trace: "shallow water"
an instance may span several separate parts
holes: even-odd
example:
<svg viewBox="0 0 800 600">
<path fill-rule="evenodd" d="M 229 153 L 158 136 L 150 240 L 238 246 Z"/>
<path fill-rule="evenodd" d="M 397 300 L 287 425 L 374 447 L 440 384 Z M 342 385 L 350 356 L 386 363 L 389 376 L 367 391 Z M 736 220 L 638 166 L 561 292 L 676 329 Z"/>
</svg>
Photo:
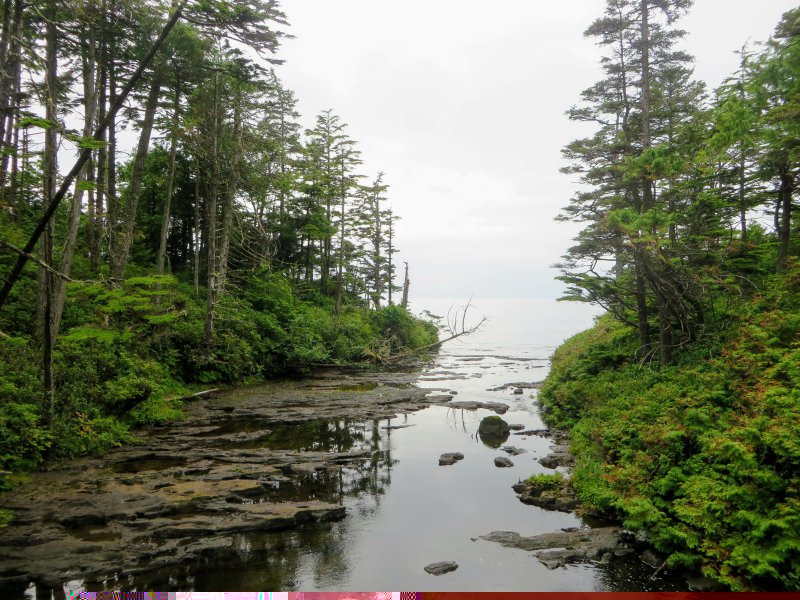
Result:
<svg viewBox="0 0 800 600">
<path fill-rule="evenodd" d="M 664 578 L 650 581 L 651 569 L 632 556 L 607 565 L 584 564 L 549 570 L 527 552 L 480 540 L 479 536 L 497 530 L 512 530 L 528 536 L 583 525 L 576 515 L 549 511 L 520 503 L 510 486 L 536 472 L 550 472 L 535 461 L 548 453 L 550 441 L 536 436 L 511 435 L 506 443 L 528 451 L 512 457 L 513 468 L 495 468 L 493 458 L 509 455 L 482 442 L 476 431 L 481 418 L 496 413 L 483 409 L 472 411 L 432 406 L 416 413 L 380 421 L 316 420 L 268 427 L 264 434 L 244 443 L 275 448 L 310 449 L 332 452 L 370 450 L 373 457 L 359 466 L 277 480 L 263 495 L 251 501 L 292 501 L 312 498 L 345 504 L 348 516 L 338 523 L 306 525 L 294 530 L 233 536 L 229 549 L 192 563 L 121 580 L 72 583 L 73 587 L 91 590 L 118 587 L 144 589 L 191 589 L 372 590 L 376 589 L 549 591 L 654 590 L 680 589 L 680 584 Z M 511 382 L 536 382 L 544 376 L 547 362 L 541 348 L 466 348 L 456 346 L 444 350 L 419 384 L 437 394 L 446 389 L 456 392 L 455 399 L 507 403 L 510 409 L 501 418 L 529 429 L 542 428 L 534 389 L 515 395 L 513 387 L 499 392 L 489 390 Z M 426 564 L 445 560 L 458 562 L 458 570 L 435 578 L 422 570 Z M 459 451 L 466 457 L 453 466 L 438 466 L 439 454 Z M 226 433 L 259 431 L 252 423 L 226 426 Z M 386 426 L 409 425 L 396 430 Z"/>
<path fill-rule="evenodd" d="M 275 502 L 313 499 L 344 504 L 348 517 L 335 523 L 307 524 L 291 530 L 232 535 L 226 551 L 217 550 L 201 559 L 131 577 L 112 576 L 100 581 L 73 581 L 53 594 L 86 589 L 308 590 L 350 591 L 384 589 L 444 591 L 666 591 L 686 589 L 683 580 L 671 581 L 668 573 L 651 580 L 652 570 L 634 555 L 604 563 L 579 564 L 548 571 L 531 553 L 478 539 L 493 530 L 511 530 L 526 536 L 588 525 L 572 514 L 548 511 L 520 503 L 510 486 L 534 473 L 551 472 L 536 461 L 549 452 L 550 441 L 536 436 L 510 435 L 506 443 L 528 451 L 513 457 L 482 442 L 476 431 L 482 418 L 496 413 L 483 409 L 471 411 L 434 406 L 392 419 L 357 421 L 341 419 L 319 419 L 279 424 L 246 418 L 229 420 L 195 435 L 202 437 L 226 436 L 225 447 L 335 452 L 366 452 L 370 458 L 360 463 L 289 477 L 275 476 L 258 495 L 238 500 L 245 502 Z M 433 365 L 421 373 L 418 384 L 436 394 L 455 392 L 454 401 L 505 402 L 510 408 L 501 418 L 530 430 L 543 428 L 533 388 L 516 395 L 513 388 L 491 391 L 510 382 L 534 383 L 544 378 L 551 352 L 564 337 L 592 322 L 588 312 L 580 322 L 553 322 L 546 310 L 533 311 L 543 335 L 533 339 L 528 331 L 513 326 L 518 310 L 495 314 L 495 329 L 445 346 Z M 428 563 L 455 560 L 458 570 L 436 577 L 422 570 Z M 438 457 L 444 452 L 462 452 L 466 458 L 451 466 L 438 466 Z M 26 597 L 48 597 L 48 589 L 30 587 Z M 494 457 L 510 457 L 514 467 L 496 468 Z M 371 383 L 338 390 L 356 394 L 375 385 Z M 103 532 L 89 528 L 80 534 L 90 539 Z M 148 468 L 167 468 L 155 456 Z M 231 396 L 246 396 L 249 390 L 241 388 Z"/>
</svg>

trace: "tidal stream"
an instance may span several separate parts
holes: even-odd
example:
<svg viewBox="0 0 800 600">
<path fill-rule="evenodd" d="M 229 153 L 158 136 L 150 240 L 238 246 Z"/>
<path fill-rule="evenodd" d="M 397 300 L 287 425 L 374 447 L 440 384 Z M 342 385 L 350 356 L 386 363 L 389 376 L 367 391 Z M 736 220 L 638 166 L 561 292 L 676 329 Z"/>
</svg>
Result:
<svg viewBox="0 0 800 600">
<path fill-rule="evenodd" d="M 174 448 L 187 448 L 166 455 L 163 444 L 111 456 L 112 465 L 77 467 L 75 472 L 101 469 L 90 479 L 95 487 L 133 494 L 114 501 L 118 506 L 171 490 L 194 499 L 197 487 L 242 476 L 241 485 L 206 492 L 210 501 L 166 512 L 156 500 L 153 508 L 137 509 L 123 532 L 115 523 L 128 515 L 104 512 L 83 513 L 79 502 L 93 502 L 89 484 L 57 514 L 42 517 L 48 527 L 67 528 L 68 536 L 44 538 L 41 545 L 64 543 L 64 552 L 108 554 L 91 575 L 69 578 L 80 558 L 61 574 L 55 565 L 49 583 L 25 578 L 25 561 L 6 572 L 18 575 L 2 584 L 3 597 L 60 598 L 67 591 L 113 589 L 164 590 L 299 590 L 648 591 L 681 589 L 681 583 L 664 576 L 652 579 L 653 570 L 634 555 L 549 569 L 530 553 L 479 538 L 493 531 L 515 531 L 527 536 L 590 525 L 571 513 L 549 511 L 521 503 L 510 486 L 535 473 L 551 472 L 536 461 L 549 453 L 550 439 L 513 433 L 505 443 L 526 451 L 514 457 L 483 442 L 477 432 L 480 420 L 494 411 L 449 408 L 445 401 L 500 402 L 509 406 L 502 419 L 530 430 L 544 428 L 538 412 L 536 384 L 547 372 L 549 349 L 533 347 L 480 347 L 452 344 L 422 373 L 403 377 L 349 376 L 345 383 L 296 382 L 280 397 L 270 385 L 228 392 L 184 426 L 153 434 L 154 439 L 184 436 Z M 166 558 L 134 560 L 120 548 L 118 568 L 114 568 L 113 542 L 116 534 L 121 544 L 163 544 Z M 409 391 L 414 387 L 417 405 L 406 405 L 390 397 L 376 416 L 359 418 L 359 399 Z M 261 516 L 259 507 L 292 507 L 294 521 L 260 530 L 246 525 Z M 317 410 L 307 400 L 322 392 L 339 394 L 349 408 Z M 427 574 L 423 567 L 438 561 L 456 561 L 458 570 L 439 576 Z M 301 511 L 343 505 L 345 518 L 318 509 L 312 517 L 300 519 Z M 438 466 L 440 454 L 460 451 L 465 457 L 454 465 Z M 252 407 L 272 403 L 280 408 L 268 418 L 253 413 Z M 39 497 L 52 478 L 53 489 L 69 474 L 45 473 Z M 251 510 L 234 527 L 227 510 Z M 497 468 L 495 457 L 510 457 L 514 467 Z M 300 390 L 308 389 L 308 397 L 296 401 L 306 412 L 290 405 Z M 269 473 L 247 463 L 266 457 Z M 203 536 L 213 536 L 216 543 L 204 546 Z M 192 445 L 205 444 L 200 456 Z M 158 521 L 147 522 L 147 514 L 157 515 Z M 174 558 L 186 548 L 186 559 Z M 319 462 L 309 467 L 309 455 Z M 385 418 L 397 408 L 401 414 Z M 47 560 L 36 553 L 31 560 Z"/>
</svg>

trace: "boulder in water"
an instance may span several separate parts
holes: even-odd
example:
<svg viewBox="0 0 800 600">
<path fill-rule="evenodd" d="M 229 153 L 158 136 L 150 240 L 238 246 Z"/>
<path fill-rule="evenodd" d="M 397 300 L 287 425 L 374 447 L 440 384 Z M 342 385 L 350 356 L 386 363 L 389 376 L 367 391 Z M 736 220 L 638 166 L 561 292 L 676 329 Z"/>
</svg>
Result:
<svg viewBox="0 0 800 600">
<path fill-rule="evenodd" d="M 427 573 L 434 575 L 441 575 L 455 570 L 458 568 L 458 564 L 452 561 L 444 561 L 427 565 L 424 569 Z"/>
</svg>

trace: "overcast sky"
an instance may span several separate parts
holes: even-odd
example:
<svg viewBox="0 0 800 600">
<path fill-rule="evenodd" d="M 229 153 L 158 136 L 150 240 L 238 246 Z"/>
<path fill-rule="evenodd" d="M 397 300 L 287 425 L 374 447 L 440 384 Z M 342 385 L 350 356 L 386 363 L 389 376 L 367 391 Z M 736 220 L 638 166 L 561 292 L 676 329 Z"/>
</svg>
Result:
<svg viewBox="0 0 800 600">
<path fill-rule="evenodd" d="M 331 107 L 349 126 L 349 135 L 358 141 L 364 160 L 362 171 L 371 178 L 382 169 L 394 210 L 402 217 L 397 237 L 402 259 L 410 263 L 413 296 L 462 299 L 474 294 L 480 298 L 509 297 L 557 298 L 562 290 L 552 266 L 569 246 L 576 227 L 552 221 L 576 189 L 571 177 L 560 174 L 562 146 L 586 132 L 563 115 L 581 91 L 599 79 L 598 48 L 581 34 L 603 10 L 605 0 L 569 0 L 541 2 L 526 0 L 406 0 L 399 2 L 368 0 L 283 0 L 295 39 L 285 41 L 279 55 L 287 62 L 278 69 L 285 84 L 297 94 L 303 124 L 310 128 L 317 113 Z M 692 13 L 680 23 L 690 33 L 683 46 L 696 57 L 696 76 L 713 88 L 738 67 L 735 52 L 745 40 L 767 40 L 782 13 L 798 4 L 789 0 L 696 0 Z"/>
</svg>

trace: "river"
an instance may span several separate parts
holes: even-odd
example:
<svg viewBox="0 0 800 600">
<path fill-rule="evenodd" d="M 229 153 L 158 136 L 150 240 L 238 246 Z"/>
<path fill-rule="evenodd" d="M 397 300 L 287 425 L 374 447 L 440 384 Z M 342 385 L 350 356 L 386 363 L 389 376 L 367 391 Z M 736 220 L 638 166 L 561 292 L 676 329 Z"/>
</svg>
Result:
<svg viewBox="0 0 800 600">
<path fill-rule="evenodd" d="M 633 555 L 602 564 L 596 561 L 549 569 L 529 553 L 479 538 L 493 531 L 516 531 L 526 536 L 588 525 L 572 513 L 548 511 L 521 503 L 510 486 L 535 473 L 551 472 L 536 461 L 549 452 L 550 440 L 532 435 L 511 435 L 507 443 L 522 449 L 510 468 L 496 468 L 494 458 L 509 455 L 482 442 L 476 432 L 481 418 L 495 413 L 487 409 L 461 410 L 438 404 L 404 412 L 395 418 L 309 417 L 293 414 L 289 423 L 260 425 L 255 419 L 230 419 L 215 429 L 197 429 L 195 436 L 239 435 L 236 448 L 352 453 L 368 449 L 372 458 L 368 462 L 303 471 L 283 466 L 295 476 L 262 481 L 270 492 L 246 502 L 271 502 L 317 500 L 343 505 L 347 514 L 342 520 L 309 523 L 277 531 L 237 533 L 225 537 L 223 543 L 193 554 L 191 559 L 151 569 L 139 564 L 135 574 L 126 574 L 124 564 L 100 577 L 56 578 L 51 597 L 57 598 L 67 591 L 110 589 L 284 590 L 569 591 L 652 591 L 681 589 L 668 576 L 651 579 L 653 570 Z M 455 401 L 503 402 L 510 407 L 502 419 L 529 429 L 542 429 L 534 387 L 525 387 L 522 395 L 513 388 L 495 389 L 513 382 L 534 383 L 546 376 L 549 355 L 564 338 L 592 324 L 591 310 L 546 301 L 476 301 L 472 319 L 488 316 L 482 332 L 446 345 L 429 367 L 409 380 L 434 395 L 453 395 Z M 142 462 L 127 458 L 114 471 L 169 473 L 169 469 L 185 469 L 192 459 L 150 459 L 153 464 Z M 265 387 L 238 391 L 218 407 L 228 413 L 248 410 L 236 402 L 250 402 L 252 406 L 273 393 Z M 23 581 L 4 591 L 26 597 L 49 597 L 47 589 Z M 459 569 L 437 577 L 424 572 L 426 564 L 454 560 Z M 373 379 L 368 384 L 355 379 L 348 396 L 394 385 Z M 454 465 L 438 466 L 440 454 L 460 451 L 465 457 Z M 108 527 L 90 526 L 88 539 L 100 544 Z M 121 481 L 129 486 L 145 484 L 128 479 Z M 152 488 L 157 490 L 173 483 L 159 483 Z M 185 478 L 186 470 L 170 477 Z M 199 425 L 219 422 L 198 420 Z"/>
</svg>

